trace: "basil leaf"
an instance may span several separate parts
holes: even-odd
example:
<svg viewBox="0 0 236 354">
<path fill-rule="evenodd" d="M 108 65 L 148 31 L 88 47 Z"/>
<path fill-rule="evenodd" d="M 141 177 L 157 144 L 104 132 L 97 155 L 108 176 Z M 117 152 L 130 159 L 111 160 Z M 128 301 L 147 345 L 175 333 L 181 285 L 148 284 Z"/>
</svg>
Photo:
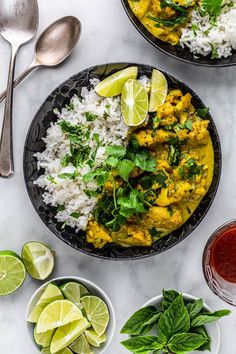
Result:
<svg viewBox="0 0 236 354">
<path fill-rule="evenodd" d="M 158 323 L 158 327 L 160 335 L 164 335 L 167 339 L 170 339 L 174 334 L 179 333 L 187 332 L 189 330 L 190 326 L 190 318 L 187 310 L 184 304 L 183 298 L 182 294 L 179 294 L 178 296 L 165 312 L 162 314 Z"/>
<path fill-rule="evenodd" d="M 144 324 L 148 322 L 149 319 L 153 317 L 153 316 L 156 312 L 156 308 L 152 306 L 148 306 L 148 307 L 141 308 L 141 309 L 135 312 L 125 324 L 121 330 L 120 334 L 139 335 Z"/>
<path fill-rule="evenodd" d="M 205 328 L 203 327 L 205 326 L 198 326 L 200 327 L 195 327 L 190 329 L 190 332 L 199 334 L 206 338 L 207 339 L 205 343 L 198 348 L 198 350 L 202 351 L 206 350 L 211 351 L 211 339 L 208 334 Z"/>
<path fill-rule="evenodd" d="M 109 156 L 120 157 L 124 157 L 126 153 L 126 148 L 122 146 L 118 145 L 110 145 L 112 146 L 107 146 L 106 151 L 106 152 Z"/>
<path fill-rule="evenodd" d="M 125 159 L 121 161 L 120 161 L 117 166 L 117 170 L 118 174 L 121 178 L 127 182 L 128 182 L 129 176 L 135 166 L 133 162 Z"/>
<path fill-rule="evenodd" d="M 162 308 L 164 311 L 170 306 L 179 295 L 179 293 L 177 291 L 173 290 L 164 290 L 162 291 L 163 299 L 162 304 Z"/>
<path fill-rule="evenodd" d="M 203 306 L 203 301 L 202 299 L 198 299 L 191 303 L 188 303 L 186 306 L 186 308 L 189 314 L 190 318 L 193 318 L 194 317 L 202 310 Z"/>
<path fill-rule="evenodd" d="M 151 353 L 156 350 L 161 350 L 165 345 L 166 344 L 160 341 L 159 341 L 158 337 L 152 336 L 139 336 L 141 337 L 136 337 L 126 340 L 120 343 L 126 348 L 134 353 L 145 354 Z"/>
<path fill-rule="evenodd" d="M 162 311 L 158 311 L 152 315 L 147 321 L 143 323 L 140 334 L 145 334 L 149 332 L 153 327 L 156 323 L 157 324 L 162 313 Z"/>
<path fill-rule="evenodd" d="M 203 314 L 201 314 L 195 317 L 191 322 L 191 326 L 194 327 L 203 325 L 209 323 L 213 322 L 221 318 L 222 317 L 229 315 L 232 312 L 229 310 L 221 310 L 213 313 Z"/>
<path fill-rule="evenodd" d="M 182 354 L 190 352 L 197 349 L 207 341 L 207 339 L 201 335 L 200 334 L 192 333 L 180 333 L 182 334 L 177 334 L 172 337 L 168 343 L 168 347 L 170 351 L 176 354 Z"/>
</svg>

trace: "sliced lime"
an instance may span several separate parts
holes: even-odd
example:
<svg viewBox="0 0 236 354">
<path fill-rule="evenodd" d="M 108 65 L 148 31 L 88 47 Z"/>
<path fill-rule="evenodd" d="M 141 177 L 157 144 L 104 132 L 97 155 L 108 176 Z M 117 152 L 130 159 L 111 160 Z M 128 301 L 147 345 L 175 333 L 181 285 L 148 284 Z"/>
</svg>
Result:
<svg viewBox="0 0 236 354">
<path fill-rule="evenodd" d="M 87 354 L 93 354 L 93 353 L 87 340 L 84 334 L 82 334 L 79 338 L 74 341 L 70 346 L 71 350 L 75 353 L 82 354 L 80 353 Z"/>
<path fill-rule="evenodd" d="M 5 296 L 10 294 L 14 292 L 21 286 L 24 281 L 26 276 L 26 272 L 25 267 L 21 259 L 15 252 L 9 251 L 0 251 L 0 296 Z"/>
<path fill-rule="evenodd" d="M 49 247 L 41 243 L 32 241 L 24 245 L 22 249 L 22 258 L 26 268 L 28 272 L 32 277 L 36 279 L 43 280 L 47 278 L 52 272 L 54 267 L 54 254 Z"/>
<path fill-rule="evenodd" d="M 77 321 L 74 321 L 64 326 L 58 328 L 55 333 L 52 339 L 50 347 L 52 354 L 56 353 L 66 347 L 73 343 L 76 339 L 84 333 L 84 332 L 90 325 L 86 318 L 83 318 Z"/>
<path fill-rule="evenodd" d="M 69 348 L 65 348 L 56 353 L 57 354 L 73 354 L 71 350 Z M 43 348 L 41 351 L 41 353 L 46 354 L 52 354 L 50 350 L 50 347 L 46 347 L 48 348 Z"/>
<path fill-rule="evenodd" d="M 149 108 L 149 112 L 156 112 L 159 106 L 163 104 L 165 102 L 168 90 L 168 84 L 164 74 L 156 69 L 152 70 L 151 87 L 150 99 Z"/>
<path fill-rule="evenodd" d="M 137 126 L 141 124 L 146 120 L 148 112 L 148 95 L 144 87 L 140 82 L 136 80 L 130 79 L 125 84 L 122 89 L 121 106 L 121 110 L 125 124 L 129 126 Z"/>
<path fill-rule="evenodd" d="M 105 332 L 103 335 L 99 336 L 98 336 L 96 332 L 90 329 L 85 331 L 85 335 L 87 339 L 87 340 L 92 346 L 96 347 L 100 347 L 100 345 L 106 341 L 106 337 Z"/>
<path fill-rule="evenodd" d="M 50 303 L 56 300 L 61 300 L 63 299 L 63 295 L 60 289 L 55 285 L 50 283 L 46 288 L 33 309 L 28 318 L 27 321 L 35 323 L 37 322 L 44 308 Z"/>
<path fill-rule="evenodd" d="M 117 72 L 101 81 L 95 88 L 95 92 L 99 95 L 103 97 L 109 97 L 116 96 L 120 94 L 121 94 L 123 85 L 125 84 L 127 80 L 137 78 L 138 71 L 138 67 L 128 67 L 128 68 L 118 71 Z"/>
<path fill-rule="evenodd" d="M 81 310 L 75 305 L 71 302 L 67 300 L 56 300 L 45 307 L 40 316 L 37 325 L 37 333 L 42 333 L 47 331 L 58 327 L 63 326 L 71 322 L 81 319 L 83 316 Z"/>
<path fill-rule="evenodd" d="M 98 335 L 99 336 L 103 335 L 106 329 L 109 322 L 109 314 L 107 306 L 104 301 L 99 298 L 100 297 L 92 296 L 84 296 L 81 300 L 85 313 L 93 328 Z"/>
<path fill-rule="evenodd" d="M 80 301 L 81 297 L 86 295 L 90 293 L 89 292 L 88 289 L 81 284 L 74 282 L 68 282 L 60 287 L 61 291 L 62 291 L 65 298 L 73 302 L 76 306 L 81 307 L 81 303 Z"/>
<path fill-rule="evenodd" d="M 53 335 L 55 330 L 53 329 L 43 333 L 37 333 L 37 329 L 36 331 L 37 326 L 37 324 L 34 329 L 34 336 L 35 342 L 39 345 L 43 347 L 48 347 L 50 345 L 51 341 Z"/>
</svg>

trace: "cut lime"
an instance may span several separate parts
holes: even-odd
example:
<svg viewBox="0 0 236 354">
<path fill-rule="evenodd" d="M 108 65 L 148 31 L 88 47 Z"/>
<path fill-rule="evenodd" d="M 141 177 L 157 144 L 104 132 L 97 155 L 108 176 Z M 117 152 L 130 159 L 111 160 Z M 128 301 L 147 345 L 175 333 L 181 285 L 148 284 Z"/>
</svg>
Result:
<svg viewBox="0 0 236 354">
<path fill-rule="evenodd" d="M 152 70 L 151 87 L 150 99 L 149 108 L 149 112 L 156 112 L 159 106 L 163 104 L 165 102 L 168 90 L 168 84 L 164 74 L 156 69 Z"/>
<path fill-rule="evenodd" d="M 71 350 L 75 353 L 82 354 L 80 353 L 87 354 L 93 354 L 93 353 L 87 340 L 84 334 L 82 334 L 79 338 L 74 341 L 70 346 Z"/>
<path fill-rule="evenodd" d="M 73 354 L 71 350 L 69 348 L 65 348 L 60 351 L 55 354 Z M 46 354 L 52 354 L 50 350 L 50 347 L 46 347 L 48 348 L 43 348 L 41 351 L 41 353 Z"/>
<path fill-rule="evenodd" d="M 129 126 L 137 126 L 141 124 L 146 120 L 148 112 L 148 95 L 144 87 L 140 82 L 136 80 L 130 79 L 125 84 L 122 89 L 121 106 L 121 110 L 125 124 Z"/>
<path fill-rule="evenodd" d="M 84 332 L 90 325 L 86 318 L 82 318 L 81 320 L 75 321 L 64 326 L 58 328 L 55 333 L 53 337 L 51 342 L 50 349 L 52 354 L 56 353 L 66 347 L 73 343 L 76 339 L 84 333 Z"/>
<path fill-rule="evenodd" d="M 22 284 L 24 281 L 26 276 L 26 272 L 25 267 L 19 256 L 15 253 L 11 251 L 0 251 L 0 296 L 3 296 L 8 295 L 12 293 L 18 289 Z"/>
<path fill-rule="evenodd" d="M 53 335 L 55 330 L 53 329 L 43 333 L 37 333 L 37 329 L 36 331 L 37 326 L 37 324 L 34 329 L 34 336 L 35 342 L 39 345 L 43 347 L 48 347 L 50 345 L 51 341 Z"/>
<path fill-rule="evenodd" d="M 73 302 L 76 306 L 81 307 L 82 307 L 81 304 L 80 300 L 82 296 L 88 295 L 89 293 L 88 289 L 81 284 L 74 282 L 68 282 L 60 287 L 61 291 L 62 291 L 65 298 Z"/>
<path fill-rule="evenodd" d="M 100 336 L 103 335 L 106 329 L 109 322 L 109 314 L 107 306 L 104 302 L 104 301 L 99 298 L 95 296 L 84 296 L 81 300 L 82 305 L 86 315 L 96 333 Z"/>
<path fill-rule="evenodd" d="M 95 92 L 99 95 L 103 97 L 109 97 L 116 96 L 120 94 L 121 94 L 123 85 L 125 84 L 127 80 L 132 79 L 137 79 L 138 69 L 137 67 L 128 67 L 128 68 L 118 71 L 114 74 L 106 78 L 99 83 L 95 88 Z"/>
<path fill-rule="evenodd" d="M 99 336 L 96 334 L 96 332 L 90 329 L 85 331 L 85 335 L 87 339 L 87 340 L 92 346 L 96 347 L 100 347 L 100 345 L 106 341 L 106 337 L 105 332 L 103 335 Z"/>
<path fill-rule="evenodd" d="M 32 241 L 24 245 L 22 249 L 22 258 L 26 268 L 28 272 L 32 277 L 36 279 L 43 280 L 47 278 L 52 272 L 54 267 L 54 253 L 45 245 L 41 243 Z"/>
<path fill-rule="evenodd" d="M 81 319 L 83 316 L 81 310 L 75 305 L 71 302 L 67 300 L 56 300 L 45 307 L 40 316 L 37 325 L 37 333 L 41 333 L 58 327 L 63 326 L 71 322 Z"/>
<path fill-rule="evenodd" d="M 61 291 L 57 286 L 53 284 L 49 284 L 46 288 L 33 309 L 28 318 L 27 321 L 35 323 L 37 322 L 44 308 L 50 303 L 56 300 L 62 300 L 63 298 L 62 292 Z"/>
</svg>

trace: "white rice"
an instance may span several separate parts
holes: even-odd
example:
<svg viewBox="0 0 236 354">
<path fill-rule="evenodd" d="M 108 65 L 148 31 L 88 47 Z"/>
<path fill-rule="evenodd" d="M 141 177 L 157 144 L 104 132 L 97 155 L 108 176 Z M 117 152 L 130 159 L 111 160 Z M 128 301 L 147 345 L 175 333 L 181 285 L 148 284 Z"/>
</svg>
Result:
<svg viewBox="0 0 236 354">
<path fill-rule="evenodd" d="M 219 58 L 225 57 L 226 58 L 232 54 L 232 49 L 236 49 L 236 1 L 234 0 L 233 7 L 231 2 L 231 7 L 227 6 L 223 7 L 222 11 L 215 25 L 212 25 L 209 15 L 202 16 L 202 15 L 198 10 L 194 10 L 191 14 L 191 18 L 189 22 L 186 27 L 182 29 L 182 35 L 180 41 L 181 47 L 187 46 L 194 55 L 201 55 L 206 56 L 212 52 L 215 55 Z"/>
<path fill-rule="evenodd" d="M 87 88 L 83 88 L 81 93 L 82 101 L 78 96 L 74 96 L 71 101 L 75 109 L 71 110 L 63 108 L 61 112 L 55 111 L 59 119 L 56 123 L 52 123 L 47 132 L 46 138 L 43 139 L 46 145 L 44 152 L 35 154 L 38 161 L 38 169 L 43 168 L 45 173 L 39 177 L 35 184 L 45 189 L 43 196 L 44 202 L 55 207 L 64 206 L 63 210 L 57 212 L 56 217 L 57 220 L 76 229 L 76 231 L 86 229 L 87 224 L 93 210 L 97 202 L 97 198 L 88 196 L 84 191 L 85 189 L 96 190 L 97 186 L 95 182 L 83 183 L 82 176 L 99 166 L 107 157 L 105 151 L 107 145 L 112 144 L 124 144 L 127 134 L 128 129 L 121 118 L 120 103 L 120 97 L 110 98 L 100 98 L 92 88 L 89 92 Z M 95 160 L 95 165 L 91 168 L 85 163 L 78 167 L 78 177 L 74 179 L 62 179 L 57 176 L 64 173 L 74 173 L 75 167 L 71 164 L 65 167 L 61 166 L 61 160 L 66 154 L 70 152 L 70 142 L 68 138 L 62 131 L 58 122 L 64 120 L 69 122 L 74 125 L 78 124 L 91 129 L 90 136 L 92 138 L 94 133 L 99 134 L 99 138 L 102 143 L 98 149 Z M 98 115 L 97 119 L 91 122 L 86 120 L 85 113 L 87 112 Z M 95 139 L 89 138 L 88 143 L 92 153 L 97 147 Z M 80 213 L 80 217 L 74 217 L 70 215 L 75 212 Z M 92 84 L 97 84 L 99 80 L 93 80 Z"/>
</svg>

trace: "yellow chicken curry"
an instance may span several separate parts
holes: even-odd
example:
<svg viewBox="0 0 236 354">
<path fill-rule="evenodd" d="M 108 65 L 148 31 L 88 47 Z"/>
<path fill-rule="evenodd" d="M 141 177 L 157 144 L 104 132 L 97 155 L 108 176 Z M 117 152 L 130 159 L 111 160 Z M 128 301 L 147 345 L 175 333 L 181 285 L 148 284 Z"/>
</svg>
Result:
<svg viewBox="0 0 236 354">
<path fill-rule="evenodd" d="M 151 246 L 154 241 L 180 227 L 192 214 L 210 187 L 213 178 L 214 158 L 213 146 L 208 130 L 209 120 L 203 119 L 207 114 L 206 109 L 196 110 L 191 102 L 192 98 L 189 93 L 184 94 L 178 89 L 169 90 L 165 103 L 159 107 L 157 113 L 149 114 L 148 122 L 135 129 L 130 129 L 128 146 L 111 146 L 109 152 L 108 163 L 111 168 L 110 173 L 101 191 L 93 217 L 89 222 L 86 233 L 87 241 L 100 249 L 106 244 L 114 242 L 124 246 Z M 108 172 L 102 171 L 101 178 Z"/>
<path fill-rule="evenodd" d="M 181 36 L 181 28 L 184 27 L 188 20 L 192 9 L 196 2 L 195 0 L 132 0 L 128 0 L 130 8 L 134 14 L 148 30 L 150 32 L 156 37 L 160 39 L 173 45 L 178 44 Z"/>
</svg>

